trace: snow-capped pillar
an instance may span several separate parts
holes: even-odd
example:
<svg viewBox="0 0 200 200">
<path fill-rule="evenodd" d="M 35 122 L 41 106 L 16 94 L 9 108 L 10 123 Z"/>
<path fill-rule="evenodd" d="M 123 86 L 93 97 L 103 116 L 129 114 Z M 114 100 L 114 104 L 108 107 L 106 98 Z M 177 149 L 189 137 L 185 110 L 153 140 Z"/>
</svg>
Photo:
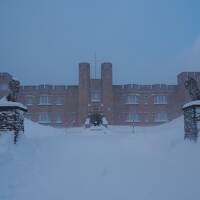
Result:
<svg viewBox="0 0 200 200">
<path fill-rule="evenodd" d="M 14 143 L 18 142 L 17 141 L 17 138 L 20 132 L 24 133 L 24 112 L 27 112 L 27 108 L 21 104 L 16 102 L 7 101 L 6 98 L 4 98 L 0 100 L 0 131 L 3 132 L 12 131 L 14 134 Z"/>
<path fill-rule="evenodd" d="M 196 142 L 199 133 L 200 131 L 200 100 L 196 100 L 188 103 L 183 106 L 184 116 L 184 125 L 185 135 L 185 139 L 195 140 Z"/>
</svg>

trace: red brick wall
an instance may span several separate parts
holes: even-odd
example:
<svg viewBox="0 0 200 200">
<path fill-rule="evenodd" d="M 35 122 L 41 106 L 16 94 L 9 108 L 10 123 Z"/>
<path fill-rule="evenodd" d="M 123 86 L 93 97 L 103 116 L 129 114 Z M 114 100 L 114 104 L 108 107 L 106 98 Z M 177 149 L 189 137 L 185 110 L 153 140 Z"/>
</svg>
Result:
<svg viewBox="0 0 200 200">
<path fill-rule="evenodd" d="M 78 121 L 79 125 L 83 124 L 85 120 L 88 115 L 88 105 L 90 101 L 90 64 L 86 63 L 80 63 L 79 66 L 79 88 L 78 105 Z"/>
<path fill-rule="evenodd" d="M 59 85 L 55 86 L 49 85 L 41 85 L 37 86 L 22 86 L 20 89 L 19 100 L 26 105 L 26 97 L 30 95 L 31 96 L 33 96 L 33 105 L 27 105 L 28 109 L 28 112 L 31 113 L 31 119 L 36 122 L 38 121 L 39 113 L 43 112 L 47 112 L 50 113 L 51 121 L 50 125 L 55 126 L 70 126 L 77 125 L 78 118 L 77 113 L 78 115 L 78 86 L 69 86 Z M 50 105 L 39 105 L 39 99 L 41 95 L 48 95 L 50 98 Z M 62 123 L 56 123 L 55 118 L 55 113 L 61 113 L 62 121 Z M 58 96 L 62 97 L 63 101 L 63 105 L 56 105 L 56 100 L 57 96 Z"/>
<path fill-rule="evenodd" d="M 113 118 L 113 111 L 114 113 L 113 106 L 114 101 L 113 97 L 113 93 L 112 78 L 112 64 L 110 63 L 102 63 L 101 68 L 101 72 L 102 90 L 102 96 L 103 112 L 109 123 L 112 124 L 114 123 Z"/>
<path fill-rule="evenodd" d="M 198 80 L 200 86 L 200 72 L 182 72 L 177 77 L 177 85 L 167 85 L 163 84 L 149 85 L 138 85 L 134 84 L 120 85 L 112 85 L 112 63 L 103 63 L 101 66 L 101 79 L 90 79 L 90 64 L 86 63 L 79 63 L 79 85 L 74 86 L 56 85 L 21 86 L 19 96 L 19 101 L 26 104 L 26 99 L 28 95 L 34 96 L 33 105 L 26 105 L 33 121 L 38 121 L 39 113 L 44 112 L 50 113 L 51 117 L 51 121 L 49 125 L 61 127 L 83 125 L 86 118 L 91 110 L 93 105 L 100 107 L 100 111 L 106 116 L 110 124 L 129 124 L 132 122 L 127 122 L 127 114 L 131 112 L 135 112 L 139 114 L 139 122 L 136 122 L 137 125 L 154 125 L 162 123 L 160 122 L 155 122 L 155 114 L 159 112 L 166 112 L 168 115 L 168 119 L 171 120 L 181 115 L 182 113 L 182 105 L 190 100 L 188 93 L 184 87 L 184 81 L 190 76 Z M 101 92 L 101 101 L 93 103 L 91 101 L 90 94 L 91 90 L 97 90 Z M 139 104 L 126 104 L 127 96 L 131 94 L 135 94 L 139 95 Z M 11 74 L 4 73 L 0 73 L 0 85 L 7 84 L 12 78 Z M 165 95 L 167 98 L 167 104 L 154 104 L 154 95 Z M 51 105 L 39 105 L 39 99 L 41 95 L 47 95 L 51 97 Z M 57 123 L 55 120 L 55 113 L 61 113 L 62 117 L 62 123 Z M 57 96 L 63 97 L 63 105 L 56 105 L 55 100 Z M 7 94 L 9 91 L 0 91 L 0 97 Z"/>
<path fill-rule="evenodd" d="M 176 100 L 177 86 L 175 85 L 163 85 L 165 84 L 158 85 L 160 84 L 154 85 L 140 85 L 132 84 L 134 85 L 128 84 L 130 85 L 119 85 L 113 86 L 114 102 L 114 120 L 115 124 L 129 124 L 132 122 L 127 122 L 127 114 L 130 112 L 134 112 L 138 114 L 139 116 L 139 122 L 136 122 L 136 124 L 141 125 L 150 125 L 159 124 L 159 123 L 154 121 L 155 113 L 161 112 L 165 112 L 168 114 L 169 120 L 171 120 L 175 118 L 179 115 L 180 115 L 180 111 L 179 110 L 179 114 L 176 109 L 176 104 Z M 154 104 L 154 96 L 156 96 L 157 95 L 163 95 L 167 97 L 167 104 Z M 138 100 L 139 100 L 138 104 L 128 104 L 126 103 L 128 95 L 138 95 Z M 146 118 L 148 118 L 148 121 L 146 121 Z"/>
</svg>

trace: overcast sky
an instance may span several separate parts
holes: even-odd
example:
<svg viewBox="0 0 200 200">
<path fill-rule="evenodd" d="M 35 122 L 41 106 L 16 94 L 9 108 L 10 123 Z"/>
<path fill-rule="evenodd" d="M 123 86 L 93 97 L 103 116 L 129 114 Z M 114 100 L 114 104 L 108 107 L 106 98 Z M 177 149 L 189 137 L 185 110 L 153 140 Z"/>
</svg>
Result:
<svg viewBox="0 0 200 200">
<path fill-rule="evenodd" d="M 176 83 L 176 74 L 182 71 L 200 71 L 200 23 L 199 25 L 200 14 L 199 10 L 200 6 L 200 0 L 77 0 L 0 0 L 0 72 L 9 72 L 14 76 L 21 80 L 22 84 L 38 84 L 42 83 L 61 84 L 77 84 L 78 80 L 78 62 L 90 62 L 94 67 L 94 57 L 95 51 L 97 56 L 97 65 L 99 66 L 101 62 L 113 62 L 114 84 L 125 83 Z"/>
</svg>

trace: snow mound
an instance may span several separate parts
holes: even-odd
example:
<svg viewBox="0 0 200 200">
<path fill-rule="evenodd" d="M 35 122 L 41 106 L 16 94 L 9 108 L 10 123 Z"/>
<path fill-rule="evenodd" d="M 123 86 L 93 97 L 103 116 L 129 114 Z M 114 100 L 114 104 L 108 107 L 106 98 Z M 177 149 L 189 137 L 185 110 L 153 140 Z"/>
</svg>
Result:
<svg viewBox="0 0 200 200">
<path fill-rule="evenodd" d="M 82 128 L 76 128 L 58 129 L 39 125 L 28 120 L 25 120 L 25 134 L 20 136 L 19 141 L 15 146 L 10 140 L 11 134 L 7 133 L 0 136 L 0 200 L 41 200 L 53 200 L 57 199 L 62 200 L 113 200 L 130 200 L 134 199 L 141 200 L 180 200 L 185 199 L 200 200 L 200 194 L 199 186 L 200 180 L 200 162 L 199 158 L 200 147 L 199 143 L 184 141 L 183 116 L 167 124 L 154 127 L 135 127 L 135 134 L 132 130 L 132 127 L 124 126 L 111 126 L 105 131 L 92 131 Z"/>
</svg>

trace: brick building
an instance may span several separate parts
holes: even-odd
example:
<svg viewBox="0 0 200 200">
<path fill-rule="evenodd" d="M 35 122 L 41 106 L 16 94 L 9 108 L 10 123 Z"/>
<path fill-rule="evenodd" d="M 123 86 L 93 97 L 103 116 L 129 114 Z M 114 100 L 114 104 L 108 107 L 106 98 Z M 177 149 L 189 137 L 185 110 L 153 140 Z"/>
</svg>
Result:
<svg viewBox="0 0 200 200">
<path fill-rule="evenodd" d="M 20 91 L 18 99 L 21 103 L 25 104 L 28 108 L 28 112 L 26 117 L 36 122 L 49 125 L 61 127 L 83 125 L 86 118 L 95 114 L 100 114 L 106 117 L 110 125 L 111 124 L 125 125 L 134 122 L 138 125 L 146 126 L 151 125 L 155 125 L 170 121 L 182 114 L 182 105 L 190 100 L 190 99 L 184 87 L 184 81 L 190 76 L 196 79 L 200 84 L 200 72 L 182 72 L 177 77 L 177 85 L 171 85 L 162 84 L 146 85 L 131 84 L 121 85 L 113 85 L 112 80 L 112 63 L 101 63 L 101 78 L 97 79 L 90 78 L 90 63 L 79 63 L 79 85 L 25 85 L 20 87 Z M 0 96 L 5 96 L 8 92 L 8 82 L 13 79 L 9 73 L 0 73 Z"/>
</svg>

